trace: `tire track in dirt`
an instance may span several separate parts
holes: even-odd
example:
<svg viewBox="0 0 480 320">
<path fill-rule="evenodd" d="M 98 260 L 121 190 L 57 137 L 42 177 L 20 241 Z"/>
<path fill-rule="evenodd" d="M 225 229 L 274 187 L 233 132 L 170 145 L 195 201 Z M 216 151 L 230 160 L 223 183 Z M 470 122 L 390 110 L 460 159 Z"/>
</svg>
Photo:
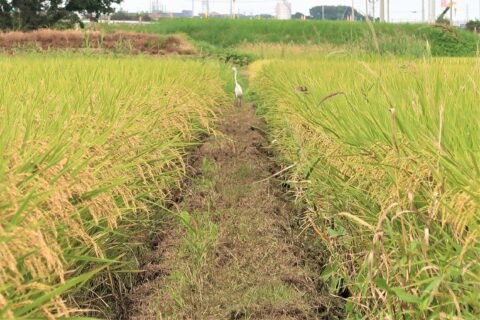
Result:
<svg viewBox="0 0 480 320">
<path fill-rule="evenodd" d="M 319 260 L 323 254 L 318 247 L 309 245 L 315 237 L 304 231 L 300 236 L 296 226 L 300 225 L 301 215 L 284 196 L 285 192 L 279 183 L 267 178 L 278 171 L 271 157 L 267 140 L 262 133 L 263 124 L 252 106 L 226 109 L 219 127 L 219 134 L 211 137 L 191 155 L 191 179 L 183 191 L 177 208 L 178 222 L 159 234 L 158 245 L 154 247 L 145 269 L 152 274 L 143 284 L 131 291 L 126 300 L 123 319 L 338 319 L 342 317 L 337 299 L 326 292 L 322 282 L 318 279 L 322 266 Z"/>
</svg>

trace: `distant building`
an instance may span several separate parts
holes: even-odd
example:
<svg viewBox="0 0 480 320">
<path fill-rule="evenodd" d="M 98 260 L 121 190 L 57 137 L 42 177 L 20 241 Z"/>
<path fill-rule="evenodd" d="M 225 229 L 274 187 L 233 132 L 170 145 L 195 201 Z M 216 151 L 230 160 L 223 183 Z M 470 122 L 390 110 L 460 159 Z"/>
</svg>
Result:
<svg viewBox="0 0 480 320">
<path fill-rule="evenodd" d="M 231 17 L 230 14 L 224 14 L 216 12 L 210 12 L 208 17 L 211 18 L 229 18 Z"/>
<path fill-rule="evenodd" d="M 174 17 L 181 18 L 189 18 L 193 17 L 193 11 L 191 10 L 182 10 L 182 12 L 174 13 Z"/>
<path fill-rule="evenodd" d="M 279 20 L 290 20 L 292 16 L 291 11 L 291 3 L 290 3 L 285 0 L 278 0 L 276 7 L 276 18 Z"/>
</svg>

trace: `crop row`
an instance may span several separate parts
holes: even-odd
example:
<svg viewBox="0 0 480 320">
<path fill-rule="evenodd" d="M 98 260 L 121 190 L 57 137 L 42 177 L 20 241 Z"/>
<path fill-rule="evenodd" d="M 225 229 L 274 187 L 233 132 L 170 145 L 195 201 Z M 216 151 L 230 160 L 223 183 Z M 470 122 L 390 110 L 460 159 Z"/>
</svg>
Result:
<svg viewBox="0 0 480 320">
<path fill-rule="evenodd" d="M 480 210 L 480 104 L 480 66 L 477 59 L 428 59 L 413 61 L 375 58 L 363 61 L 346 58 L 325 58 L 269 62 L 258 72 L 259 67 L 251 66 L 256 75 L 252 85 L 260 103 L 260 112 L 268 123 L 277 155 L 286 166 L 292 166 L 290 181 L 299 199 L 309 206 L 304 221 L 313 228 L 330 252 L 329 262 L 322 273 L 335 293 L 341 292 L 347 299 L 346 309 L 352 316 L 380 318 L 473 318 L 480 313 Z"/>
<path fill-rule="evenodd" d="M 188 147 L 202 135 L 209 132 L 219 106 L 225 102 L 223 68 L 217 63 L 198 63 L 169 59 L 160 61 L 152 58 L 117 59 L 70 56 L 4 57 L 0 62 L 2 73 L 0 80 L 0 318 L 44 318 L 76 316 L 78 309 L 93 307 L 101 298 L 102 288 L 116 288 L 121 279 L 137 268 L 135 256 L 135 230 L 139 224 L 151 225 L 155 223 L 153 217 L 182 179 L 185 168 L 183 157 Z"/>
</svg>

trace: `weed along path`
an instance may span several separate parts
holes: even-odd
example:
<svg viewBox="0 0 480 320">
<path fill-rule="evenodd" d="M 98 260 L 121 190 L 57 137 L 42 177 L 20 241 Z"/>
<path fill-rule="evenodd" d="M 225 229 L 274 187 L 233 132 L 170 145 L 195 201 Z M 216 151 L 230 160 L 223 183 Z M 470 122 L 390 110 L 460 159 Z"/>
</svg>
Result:
<svg viewBox="0 0 480 320">
<path fill-rule="evenodd" d="M 149 263 L 147 281 L 132 291 L 127 298 L 125 319 L 336 319 L 341 316 L 332 311 L 332 298 L 322 291 L 322 285 L 315 277 L 319 276 L 318 262 L 310 265 L 305 262 L 309 250 L 302 246 L 298 232 L 292 228 L 299 217 L 289 202 L 284 199 L 285 191 L 269 177 L 278 171 L 269 155 L 267 141 L 262 132 L 262 123 L 256 116 L 253 106 L 245 106 L 241 108 L 231 108 L 225 112 L 220 125 L 220 134 L 209 139 L 191 155 L 191 179 L 185 188 L 178 206 L 178 222 L 159 236 L 160 241 Z"/>
</svg>

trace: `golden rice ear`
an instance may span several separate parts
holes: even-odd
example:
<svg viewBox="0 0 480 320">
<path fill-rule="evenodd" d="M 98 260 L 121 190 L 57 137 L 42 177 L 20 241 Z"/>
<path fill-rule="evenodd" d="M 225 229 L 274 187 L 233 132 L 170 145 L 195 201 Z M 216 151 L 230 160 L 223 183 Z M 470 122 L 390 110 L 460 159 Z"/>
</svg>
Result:
<svg viewBox="0 0 480 320">
<path fill-rule="evenodd" d="M 4 126 L 0 135 L 1 148 L 8 146 L 8 153 L 3 153 L 0 162 L 0 277 L 0 318 L 50 318 L 75 316 L 79 314 L 78 308 L 95 309 L 100 305 L 92 303 L 104 297 L 82 300 L 80 292 L 91 292 L 91 288 L 101 284 L 107 296 L 125 288 L 117 288 L 126 277 L 111 267 L 108 273 L 99 272 L 98 266 L 113 265 L 120 254 L 137 252 L 129 248 L 122 231 L 146 221 L 152 213 L 151 198 L 163 206 L 172 189 L 179 187 L 187 166 L 184 160 L 186 149 L 202 135 L 212 132 L 216 113 L 228 100 L 223 89 L 224 81 L 220 76 L 227 69 L 219 64 L 177 60 L 121 59 L 60 56 L 36 58 L 27 55 L 8 59 L 0 59 L 0 87 L 9 89 L 2 93 L 0 107 L 0 121 Z M 134 256 L 124 256 L 122 261 L 132 262 L 121 267 L 133 270 L 139 269 Z M 179 74 L 183 74 L 181 81 L 173 80 Z"/>
</svg>

